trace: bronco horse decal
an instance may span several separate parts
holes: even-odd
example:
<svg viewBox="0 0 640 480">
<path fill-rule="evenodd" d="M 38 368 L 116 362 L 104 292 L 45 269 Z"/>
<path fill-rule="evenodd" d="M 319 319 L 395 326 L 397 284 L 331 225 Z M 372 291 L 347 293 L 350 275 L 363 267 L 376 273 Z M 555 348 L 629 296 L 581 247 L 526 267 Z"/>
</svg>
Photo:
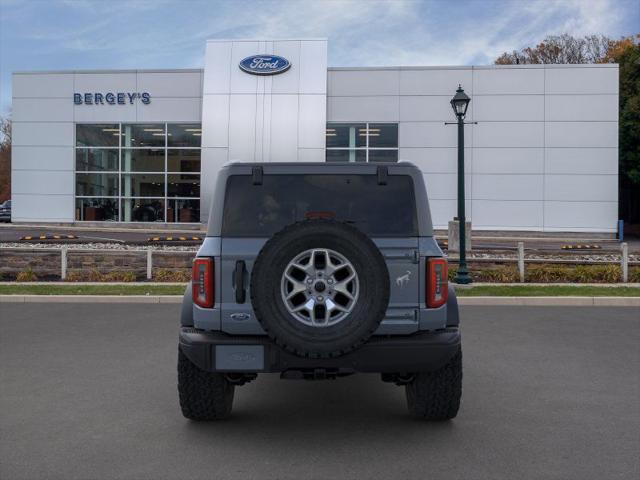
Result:
<svg viewBox="0 0 640 480">
<path fill-rule="evenodd" d="M 406 274 L 405 274 L 396 278 L 396 284 L 401 287 L 404 287 L 410 280 L 411 271 L 406 270 Z"/>
</svg>

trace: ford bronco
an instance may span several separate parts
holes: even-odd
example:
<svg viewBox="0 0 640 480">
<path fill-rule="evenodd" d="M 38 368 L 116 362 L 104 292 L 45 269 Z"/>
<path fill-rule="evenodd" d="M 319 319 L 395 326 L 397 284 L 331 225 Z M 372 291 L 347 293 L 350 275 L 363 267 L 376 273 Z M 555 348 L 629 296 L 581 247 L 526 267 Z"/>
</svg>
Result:
<svg viewBox="0 0 640 480">
<path fill-rule="evenodd" d="M 185 291 L 181 314 L 178 360 L 178 392 L 183 416 L 195 420 L 221 419 L 230 416 L 235 387 L 255 379 L 259 373 L 279 373 L 284 379 L 329 379 L 361 372 L 379 373 L 384 381 L 405 387 L 409 413 L 426 420 L 447 420 L 456 416 L 460 404 L 462 385 L 462 359 L 458 309 L 455 293 L 447 280 L 447 262 L 434 237 L 426 189 L 421 171 L 409 162 L 373 164 L 335 163 L 231 163 L 220 169 L 208 222 L 208 233 L 193 262 L 192 280 Z"/>
</svg>

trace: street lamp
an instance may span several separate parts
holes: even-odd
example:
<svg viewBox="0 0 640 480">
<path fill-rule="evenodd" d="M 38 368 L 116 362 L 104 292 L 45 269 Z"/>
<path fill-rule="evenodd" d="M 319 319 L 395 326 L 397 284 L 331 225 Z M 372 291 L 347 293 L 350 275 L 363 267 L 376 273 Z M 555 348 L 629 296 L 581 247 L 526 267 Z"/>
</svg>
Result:
<svg viewBox="0 0 640 480">
<path fill-rule="evenodd" d="M 456 274 L 454 278 L 454 282 L 460 284 L 468 284 L 473 281 L 469 274 L 466 262 L 466 229 L 465 206 L 464 146 L 464 120 L 470 100 L 460 85 L 450 102 L 453 110 L 457 118 L 458 132 L 458 216 L 459 238 L 459 266 Z"/>
<path fill-rule="evenodd" d="M 455 114 L 458 118 L 458 120 L 464 120 L 468 106 L 470 102 L 470 98 L 466 94 L 462 88 L 460 84 L 454 96 L 450 102 Z"/>
</svg>

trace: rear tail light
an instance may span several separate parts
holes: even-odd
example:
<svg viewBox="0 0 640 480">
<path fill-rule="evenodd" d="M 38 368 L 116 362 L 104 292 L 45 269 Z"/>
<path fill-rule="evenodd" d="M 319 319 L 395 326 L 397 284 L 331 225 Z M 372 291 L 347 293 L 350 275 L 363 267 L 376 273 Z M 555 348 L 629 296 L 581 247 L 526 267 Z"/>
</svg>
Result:
<svg viewBox="0 0 640 480">
<path fill-rule="evenodd" d="M 193 263 L 192 270 L 192 299 L 194 304 L 204 308 L 211 308 L 214 304 L 214 263 L 213 258 L 196 258 Z"/>
<path fill-rule="evenodd" d="M 448 278 L 447 261 L 442 258 L 429 258 L 427 262 L 426 296 L 427 307 L 436 308 L 441 306 L 447 302 L 448 292 Z"/>
</svg>

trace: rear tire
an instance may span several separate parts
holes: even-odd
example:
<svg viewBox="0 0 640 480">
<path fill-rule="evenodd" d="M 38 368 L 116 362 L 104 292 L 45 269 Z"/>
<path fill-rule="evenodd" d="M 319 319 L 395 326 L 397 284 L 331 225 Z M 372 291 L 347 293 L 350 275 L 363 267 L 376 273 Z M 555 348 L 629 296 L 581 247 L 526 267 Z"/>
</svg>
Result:
<svg viewBox="0 0 640 480">
<path fill-rule="evenodd" d="M 415 417 L 432 421 L 443 421 L 455 418 L 459 409 L 462 390 L 462 352 L 460 348 L 452 359 L 442 368 L 434 372 L 425 372 L 417 373 L 413 381 L 406 385 L 406 395 L 409 412 Z"/>
<path fill-rule="evenodd" d="M 232 408 L 234 393 L 234 386 L 222 374 L 207 372 L 199 368 L 189 360 L 179 348 L 178 359 L 178 385 L 179 399 L 182 413 L 187 419 L 203 421 L 224 419 L 230 416 Z"/>
</svg>

